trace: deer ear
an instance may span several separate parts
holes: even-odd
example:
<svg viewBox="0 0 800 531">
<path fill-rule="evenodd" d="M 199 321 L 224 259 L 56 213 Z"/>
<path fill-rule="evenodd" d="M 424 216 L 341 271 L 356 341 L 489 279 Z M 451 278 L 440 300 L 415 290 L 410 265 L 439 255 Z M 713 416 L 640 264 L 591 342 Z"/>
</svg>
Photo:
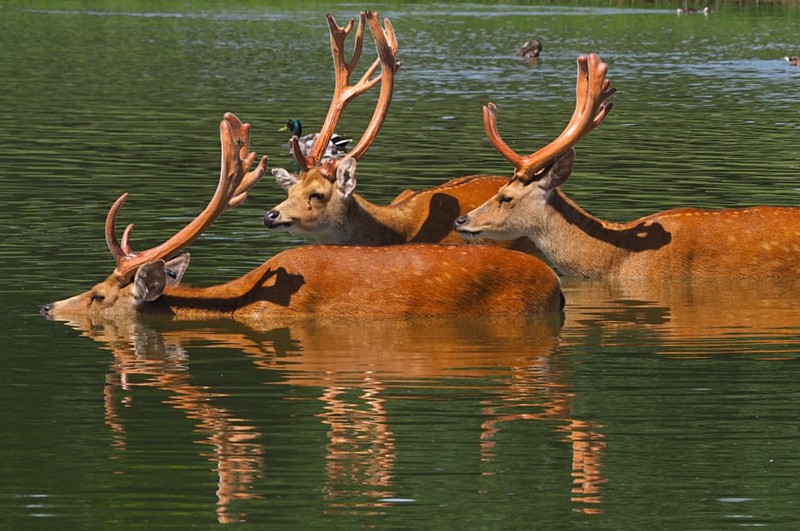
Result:
<svg viewBox="0 0 800 531">
<path fill-rule="evenodd" d="M 190 256 L 189 253 L 184 253 L 170 260 L 165 263 L 165 269 L 167 286 L 173 287 L 179 285 L 185 272 L 189 265 L 189 260 Z"/>
<path fill-rule="evenodd" d="M 271 170 L 277 182 L 284 190 L 288 191 L 292 186 L 298 182 L 298 177 L 289 172 L 283 168 L 275 168 Z"/>
<path fill-rule="evenodd" d="M 160 260 L 153 262 L 147 262 L 138 269 L 135 276 L 132 294 L 137 302 L 149 302 L 155 300 L 162 295 L 167 286 L 178 286 L 189 264 L 189 254 L 185 253 L 167 262 Z"/>
<path fill-rule="evenodd" d="M 576 154 L 574 149 L 570 148 L 568 151 L 555 160 L 543 178 L 539 180 L 539 186 L 546 190 L 550 190 L 560 186 L 564 183 L 571 174 L 573 169 Z"/>
<path fill-rule="evenodd" d="M 351 157 L 344 157 L 339 163 L 336 172 L 337 185 L 342 194 L 347 197 L 352 193 L 356 186 L 356 181 L 355 172 L 357 163 L 355 159 Z"/>
<path fill-rule="evenodd" d="M 142 265 L 137 271 L 135 275 L 132 293 L 134 298 L 138 302 L 147 302 L 152 301 L 160 297 L 167 285 L 167 274 L 164 260 L 159 260 L 154 262 L 148 262 Z"/>
</svg>

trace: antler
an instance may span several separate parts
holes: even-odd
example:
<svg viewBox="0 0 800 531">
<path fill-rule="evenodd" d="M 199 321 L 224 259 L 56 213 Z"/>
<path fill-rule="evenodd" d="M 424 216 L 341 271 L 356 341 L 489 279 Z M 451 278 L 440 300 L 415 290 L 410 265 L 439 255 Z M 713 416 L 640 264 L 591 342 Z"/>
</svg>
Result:
<svg viewBox="0 0 800 531">
<path fill-rule="evenodd" d="M 350 150 L 349 156 L 358 159 L 368 150 L 384 121 L 392 98 L 395 72 L 400 68 L 400 63 L 396 61 L 397 41 L 391 22 L 386 18 L 382 28 L 378 13 L 370 11 L 360 12 L 351 59 L 347 61 L 344 56 L 344 44 L 355 23 L 352 18 L 345 27 L 339 27 L 331 14 L 326 14 L 331 36 L 331 51 L 335 73 L 335 87 L 328 113 L 313 147 L 307 156 L 302 155 L 298 140 L 294 137 L 291 142 L 293 154 L 304 172 L 319 164 L 336 126 L 347 104 L 355 98 L 380 82 L 381 90 L 377 104 L 370 122 L 361 138 L 354 148 Z M 355 85 L 350 85 L 350 79 L 360 59 L 363 45 L 363 28 L 365 20 L 369 25 L 376 46 L 378 57 Z M 333 161 L 323 166 L 323 174 L 333 175 L 338 161 Z M 381 68 L 381 73 L 372 78 L 379 64 Z"/>
<path fill-rule="evenodd" d="M 603 122 L 613 105 L 608 100 L 617 89 L 611 87 L 611 81 L 605 78 L 608 67 L 597 54 L 592 53 L 587 56 L 579 56 L 577 60 L 578 70 L 576 88 L 576 106 L 570 122 L 558 137 L 548 145 L 527 156 L 521 156 L 511 149 L 500 137 L 497 127 L 496 106 L 491 102 L 483 108 L 485 130 L 490 141 L 497 151 L 515 166 L 514 178 L 531 181 L 538 171 L 544 168 L 575 145 L 585 136 Z"/>
<path fill-rule="evenodd" d="M 220 123 L 221 159 L 220 179 L 216 191 L 206 208 L 191 222 L 164 243 L 140 253 L 134 252 L 130 243 L 130 235 L 134 224 L 129 224 L 123 232 L 121 243 L 117 239 L 115 225 L 117 213 L 129 195 L 125 192 L 112 206 L 107 216 L 105 228 L 106 242 L 117 264 L 114 274 L 122 286 L 129 283 L 140 266 L 147 262 L 168 258 L 197 239 L 226 209 L 237 206 L 243 202 L 247 195 L 248 190 L 262 178 L 268 163 L 268 157 L 264 156 L 253 171 L 247 171 L 256 159 L 256 152 L 250 152 L 250 124 L 242 123 L 233 113 L 226 113 Z"/>
</svg>

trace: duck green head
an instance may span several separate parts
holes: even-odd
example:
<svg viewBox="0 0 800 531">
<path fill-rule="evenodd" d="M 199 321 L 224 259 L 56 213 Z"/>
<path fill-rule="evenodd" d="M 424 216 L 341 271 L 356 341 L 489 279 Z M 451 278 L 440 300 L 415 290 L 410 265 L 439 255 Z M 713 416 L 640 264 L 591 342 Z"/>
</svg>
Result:
<svg viewBox="0 0 800 531">
<path fill-rule="evenodd" d="M 302 137 L 302 127 L 301 122 L 297 119 L 290 119 L 285 126 L 280 129 L 280 131 L 287 131 L 291 132 L 293 136 Z"/>
</svg>

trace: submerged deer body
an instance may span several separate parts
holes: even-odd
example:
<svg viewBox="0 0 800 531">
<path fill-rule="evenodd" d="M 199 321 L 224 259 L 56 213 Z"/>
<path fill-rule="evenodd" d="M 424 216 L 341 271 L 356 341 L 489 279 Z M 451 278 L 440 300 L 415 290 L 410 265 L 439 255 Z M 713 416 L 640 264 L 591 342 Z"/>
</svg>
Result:
<svg viewBox="0 0 800 531">
<path fill-rule="evenodd" d="M 497 131 L 495 106 L 491 104 L 484 108 L 484 120 L 488 135 L 495 148 L 516 167 L 512 180 L 482 206 L 456 220 L 455 229 L 466 239 L 510 239 L 528 236 L 553 265 L 567 277 L 586 278 L 651 279 L 664 278 L 783 277 L 796 279 L 800 271 L 800 208 L 763 206 L 715 210 L 683 208 L 656 213 L 628 223 L 607 222 L 588 213 L 566 196 L 561 187 L 571 173 L 575 157 L 573 146 L 603 121 L 612 106 L 607 101 L 614 91 L 605 77 L 607 67 L 596 54 L 578 58 L 578 75 L 575 113 L 564 131 L 553 143 L 524 158 L 512 151 L 502 140 Z"/>
<path fill-rule="evenodd" d="M 562 304 L 559 282 L 552 270 L 536 258 L 519 252 L 484 246 L 419 245 L 380 247 L 314 245 L 281 252 L 252 271 L 227 283 L 209 287 L 169 285 L 152 301 L 141 293 L 157 294 L 151 289 L 142 290 L 140 286 L 147 285 L 147 275 L 122 288 L 112 279 L 99 284 L 81 295 L 49 305 L 42 311 L 58 319 L 87 312 L 109 318 L 133 314 L 164 314 L 180 319 L 204 319 L 227 318 L 247 323 L 281 323 L 310 319 L 361 319 L 423 317 L 457 317 L 556 313 Z M 155 279 L 165 270 L 167 277 L 175 267 L 174 260 L 155 270 Z"/>
<path fill-rule="evenodd" d="M 526 314 L 558 312 L 563 302 L 559 282 L 554 272 L 535 257 L 494 247 L 417 245 L 386 247 L 352 247 L 312 246 L 283 251 L 249 273 L 224 284 L 208 287 L 190 287 L 179 285 L 189 262 L 188 254 L 177 255 L 211 225 L 222 212 L 241 203 L 267 168 L 266 156 L 253 171 L 247 171 L 257 156 L 249 152 L 249 127 L 228 112 L 220 124 L 222 155 L 220 180 L 213 197 L 203 212 L 167 241 L 143 252 L 133 252 L 130 240 L 132 224 L 124 230 L 121 241 L 116 238 L 115 219 L 127 193 L 112 206 L 106 220 L 106 240 L 117 265 L 111 276 L 80 295 L 42 306 L 41 313 L 56 319 L 71 319 L 77 316 L 116 318 L 145 313 L 167 314 L 179 319 L 231 318 L 246 322 L 284 322 L 288 320 L 314 318 L 433 317 Z"/>
<path fill-rule="evenodd" d="M 297 236 L 311 238 L 325 244 L 359 245 L 384 245 L 414 242 L 462 244 L 463 240 L 453 231 L 452 223 L 459 216 L 477 207 L 493 195 L 509 179 L 499 176 L 472 176 L 455 179 L 431 189 L 401 194 L 389 206 L 376 205 L 356 194 L 356 162 L 370 147 L 385 120 L 392 97 L 395 74 L 400 65 L 396 60 L 397 42 L 390 22 L 386 18 L 382 29 L 377 14 L 367 11 L 359 21 L 352 58 L 348 61 L 344 57 L 344 40 L 353 27 L 352 19 L 347 27 L 338 27 L 332 17 L 328 14 L 335 79 L 335 88 L 331 104 L 316 143 L 308 155 L 304 155 L 297 140 L 292 139 L 293 153 L 301 169 L 300 174 L 293 174 L 282 168 L 272 170 L 276 180 L 287 192 L 288 198 L 265 214 L 264 225 L 273 231 L 285 231 Z M 358 143 L 343 159 L 323 160 L 324 150 L 347 104 L 379 82 L 381 90 L 372 119 Z M 379 56 L 357 84 L 351 85 L 350 80 L 361 54 L 363 26 L 365 19 L 370 27 Z M 527 252 L 534 252 L 535 248 L 526 238 L 509 246 Z M 372 77 L 379 63 L 382 73 Z"/>
</svg>

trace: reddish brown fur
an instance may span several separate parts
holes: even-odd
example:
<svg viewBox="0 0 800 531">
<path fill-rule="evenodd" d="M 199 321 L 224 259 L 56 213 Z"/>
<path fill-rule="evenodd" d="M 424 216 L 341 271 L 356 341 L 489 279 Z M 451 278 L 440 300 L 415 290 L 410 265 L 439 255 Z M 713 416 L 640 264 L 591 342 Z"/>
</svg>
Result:
<svg viewBox="0 0 800 531">
<path fill-rule="evenodd" d="M 556 274 L 535 257 L 495 247 L 414 245 L 381 247 L 349 247 L 315 246 L 282 252 L 248 274 L 221 285 L 203 288 L 180 287 L 180 283 L 189 264 L 188 253 L 166 260 L 194 241 L 223 212 L 240 204 L 266 170 L 266 156 L 252 172 L 247 169 L 255 162 L 256 154 L 249 152 L 250 127 L 228 112 L 219 125 L 222 154 L 220 179 L 210 202 L 199 215 L 162 244 L 137 253 L 130 245 L 131 223 L 117 239 L 116 216 L 127 195 L 121 196 L 110 209 L 105 222 L 105 239 L 117 265 L 112 275 L 85 293 L 41 307 L 42 313 L 58 319 L 123 317 L 144 313 L 159 313 L 187 319 L 227 317 L 249 322 L 269 322 L 313 318 L 435 317 L 501 315 L 555 312 L 561 307 L 562 297 Z M 403 203 L 411 204 L 421 200 L 410 195 Z M 353 169 L 348 161 L 343 167 Z"/>
</svg>

